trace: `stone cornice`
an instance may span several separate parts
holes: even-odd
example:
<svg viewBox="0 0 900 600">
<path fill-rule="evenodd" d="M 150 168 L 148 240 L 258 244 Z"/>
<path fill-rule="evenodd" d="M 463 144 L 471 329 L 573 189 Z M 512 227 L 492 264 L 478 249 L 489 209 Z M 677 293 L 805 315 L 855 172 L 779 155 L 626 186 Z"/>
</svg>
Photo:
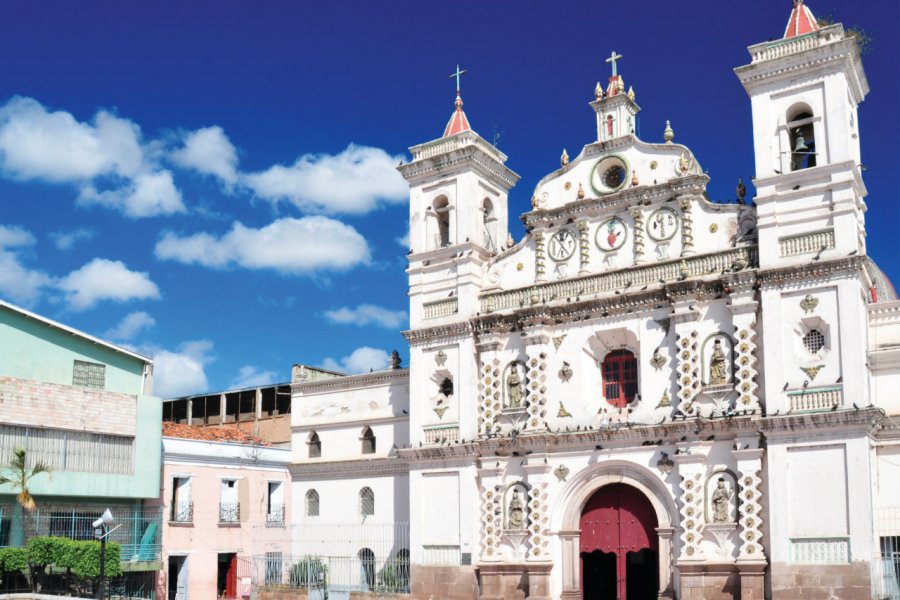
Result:
<svg viewBox="0 0 900 600">
<path fill-rule="evenodd" d="M 389 370 L 333 378 L 308 382 L 292 383 L 291 388 L 293 394 L 300 394 L 311 392 L 320 393 L 326 391 L 346 390 L 370 387 L 380 385 L 388 385 L 409 379 L 409 369 L 393 369 Z"/>
<path fill-rule="evenodd" d="M 280 470 L 286 470 L 289 465 L 287 460 L 281 461 L 265 460 L 253 457 L 254 447 L 248 445 L 247 450 L 248 456 L 244 457 L 226 456 L 205 456 L 188 453 L 163 452 L 163 465 L 192 465 L 221 467 L 222 466 L 255 469 Z"/>
<path fill-rule="evenodd" d="M 786 288 L 807 283 L 811 280 L 821 280 L 837 275 L 848 276 L 860 273 L 864 266 L 865 256 L 853 256 L 835 260 L 825 260 L 805 263 L 783 267 L 767 269 L 760 269 L 757 274 L 760 285 Z"/>
<path fill-rule="evenodd" d="M 869 322 L 875 324 L 887 323 L 894 321 L 900 321 L 900 300 L 886 302 L 880 302 L 868 305 L 868 310 Z"/>
<path fill-rule="evenodd" d="M 291 464 L 289 470 L 293 481 L 306 481 L 357 478 L 380 477 L 387 476 L 408 475 L 409 465 L 403 457 L 387 457 L 375 459 L 359 459 L 343 461 L 313 461 Z"/>
<path fill-rule="evenodd" d="M 500 157 L 505 158 L 498 150 L 496 156 L 480 146 L 488 143 L 475 134 L 471 140 L 462 133 L 459 138 L 438 140 L 412 148 L 414 156 L 422 156 L 406 164 L 399 166 L 398 170 L 405 179 L 413 184 L 420 180 L 453 171 L 473 168 L 494 181 L 494 183 L 507 190 L 513 187 L 521 177 L 504 165 Z M 433 147 L 433 154 L 425 146 Z"/>
<path fill-rule="evenodd" d="M 819 430 L 822 438 L 826 434 L 838 434 L 853 433 L 866 434 L 872 432 L 883 422 L 884 412 L 880 409 L 870 407 L 857 409 L 845 409 L 820 412 L 800 413 L 768 417 L 759 420 L 759 431 L 769 439 L 803 437 L 811 430 Z"/>
<path fill-rule="evenodd" d="M 473 332 L 472 324 L 468 321 L 461 321 L 432 327 L 403 331 L 402 334 L 411 345 L 426 343 L 433 343 L 439 339 L 448 340 L 461 338 L 469 335 Z"/>
<path fill-rule="evenodd" d="M 598 198 L 587 199 L 547 210 L 539 209 L 524 213 L 519 217 L 527 228 L 549 227 L 556 223 L 570 219 L 589 218 L 619 212 L 635 205 L 648 205 L 660 203 L 677 196 L 692 195 L 703 199 L 709 176 L 692 174 L 668 180 L 662 184 L 633 187 Z M 709 203 L 714 206 L 739 206 L 737 205 L 716 205 Z"/>
</svg>

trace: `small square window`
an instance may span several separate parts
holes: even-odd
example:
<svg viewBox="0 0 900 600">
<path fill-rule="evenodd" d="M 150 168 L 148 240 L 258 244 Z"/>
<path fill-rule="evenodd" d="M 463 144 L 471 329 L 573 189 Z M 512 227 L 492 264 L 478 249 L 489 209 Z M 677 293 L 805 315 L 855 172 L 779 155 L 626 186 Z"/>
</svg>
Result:
<svg viewBox="0 0 900 600">
<path fill-rule="evenodd" d="M 73 386 L 97 389 L 105 389 L 105 365 L 101 364 L 83 361 L 75 360 L 73 368 Z"/>
<path fill-rule="evenodd" d="M 816 354 L 825 346 L 825 338 L 821 331 L 814 329 L 810 329 L 803 338 L 803 344 L 806 351 L 811 354 Z"/>
</svg>

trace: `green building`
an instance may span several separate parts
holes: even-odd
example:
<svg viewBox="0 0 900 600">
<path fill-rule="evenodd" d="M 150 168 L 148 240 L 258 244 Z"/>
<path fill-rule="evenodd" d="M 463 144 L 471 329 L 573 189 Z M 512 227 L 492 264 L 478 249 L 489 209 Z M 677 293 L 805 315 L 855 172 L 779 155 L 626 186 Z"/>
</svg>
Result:
<svg viewBox="0 0 900 600">
<path fill-rule="evenodd" d="M 90 524 L 108 507 L 119 525 L 109 537 L 121 544 L 121 559 L 126 576 L 116 583 L 127 588 L 131 596 L 152 597 L 154 573 L 159 569 L 161 512 L 159 500 L 161 457 L 161 399 L 152 396 L 152 360 L 87 334 L 0 300 L 0 465 L 10 461 L 16 448 L 25 448 L 29 466 L 39 461 L 53 469 L 49 475 L 37 475 L 28 486 L 38 505 L 34 512 L 24 512 L 14 499 L 18 491 L 10 486 L 0 486 L 0 546 L 19 546 L 35 535 L 56 535 L 77 539 L 93 539 L 95 532 Z"/>
</svg>

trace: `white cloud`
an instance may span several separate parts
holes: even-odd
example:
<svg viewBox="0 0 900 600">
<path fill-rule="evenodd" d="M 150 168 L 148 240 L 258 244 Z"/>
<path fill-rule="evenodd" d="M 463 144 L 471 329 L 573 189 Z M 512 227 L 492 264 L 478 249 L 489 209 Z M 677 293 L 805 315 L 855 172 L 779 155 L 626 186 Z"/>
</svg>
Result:
<svg viewBox="0 0 900 600">
<path fill-rule="evenodd" d="M 316 212 L 361 214 L 374 210 L 380 201 L 396 203 L 408 200 L 409 188 L 396 169 L 396 165 L 405 157 L 390 155 L 381 148 L 351 145 L 339 154 L 304 154 L 293 166 L 275 165 L 264 171 L 243 175 L 243 183 L 252 189 L 257 196 L 275 202 L 286 199 L 302 210 Z"/>
<path fill-rule="evenodd" d="M 129 270 L 121 261 L 113 261 L 106 259 L 96 258 L 61 279 L 58 286 L 65 295 L 70 308 L 77 311 L 89 309 L 105 299 L 120 302 L 136 299 L 158 299 L 160 295 L 158 287 L 150 279 L 147 273 Z"/>
<path fill-rule="evenodd" d="M 36 239 L 30 232 L 21 227 L 0 225 L 0 295 L 5 297 L 16 303 L 31 306 L 36 302 L 44 289 L 52 286 L 54 282 L 53 278 L 43 272 L 27 268 L 22 262 L 18 251 L 34 245 Z"/>
<path fill-rule="evenodd" d="M 184 145 L 170 154 L 171 160 L 180 167 L 193 169 L 201 173 L 216 176 L 230 187 L 238 180 L 237 167 L 238 159 L 236 150 L 220 126 L 213 126 L 196 130 L 183 135 Z"/>
<path fill-rule="evenodd" d="M 163 398 L 171 398 L 205 392 L 208 388 L 208 380 L 204 368 L 215 359 L 212 354 L 213 344 L 209 340 L 188 341 L 180 345 L 177 351 L 158 349 L 143 350 L 152 357 L 154 362 L 154 395 Z"/>
<path fill-rule="evenodd" d="M 277 374 L 273 371 L 260 371 L 254 366 L 247 365 L 240 368 L 238 375 L 228 386 L 229 389 L 242 389 L 256 387 L 266 386 L 277 382 Z"/>
<path fill-rule="evenodd" d="M 372 324 L 389 329 L 396 329 L 405 323 L 408 314 L 404 311 L 397 311 L 370 304 L 361 304 L 354 308 L 343 307 L 325 312 L 326 318 L 335 323 L 344 324 L 353 324 L 361 326 Z"/>
<path fill-rule="evenodd" d="M 369 262 L 370 254 L 367 242 L 353 227 L 320 215 L 300 218 L 282 218 L 260 229 L 247 227 L 236 221 L 229 232 L 220 237 L 205 232 L 184 236 L 171 232 L 164 233 L 156 245 L 155 252 L 158 258 L 214 268 L 237 266 L 249 269 L 272 269 L 280 272 L 296 274 L 310 272 L 321 269 L 341 270 Z"/>
<path fill-rule="evenodd" d="M 409 226 L 404 235 L 400 237 L 395 238 L 395 241 L 401 246 L 405 248 L 409 249 L 410 247 Z"/>
<path fill-rule="evenodd" d="M 78 242 L 92 239 L 96 233 L 93 229 L 85 228 L 79 228 L 69 231 L 60 230 L 49 234 L 49 236 L 57 248 L 57 249 L 65 251 L 72 249 Z"/>
<path fill-rule="evenodd" d="M 33 98 L 14 97 L 0 108 L 0 170 L 8 177 L 21 180 L 35 180 L 73 184 L 79 188 L 79 202 L 96 203 L 118 209 L 132 218 L 170 214 L 185 211 L 179 192 L 174 187 L 171 173 L 158 167 L 153 159 L 153 143 L 144 145 L 139 125 L 103 110 L 97 112 L 91 122 L 80 122 L 70 113 L 63 111 L 49 111 Z"/>
<path fill-rule="evenodd" d="M 139 333 L 143 330 L 154 326 L 156 322 L 151 315 L 143 311 L 136 311 L 128 314 L 114 327 L 104 333 L 103 337 L 121 341 L 133 339 Z"/>
<path fill-rule="evenodd" d="M 84 186 L 79 195 L 79 201 L 84 204 L 96 204 L 121 210 L 128 217 L 137 218 L 182 213 L 186 211 L 181 195 L 174 183 L 172 173 L 168 171 L 160 171 L 138 175 L 128 184 L 113 190 L 98 191 L 91 185 Z"/>
<path fill-rule="evenodd" d="M 355 350 L 349 355 L 342 358 L 338 361 L 330 357 L 325 359 L 322 364 L 323 368 L 330 370 L 350 373 L 353 374 L 386 369 L 388 367 L 389 357 L 388 353 L 382 350 L 364 346 Z"/>
</svg>

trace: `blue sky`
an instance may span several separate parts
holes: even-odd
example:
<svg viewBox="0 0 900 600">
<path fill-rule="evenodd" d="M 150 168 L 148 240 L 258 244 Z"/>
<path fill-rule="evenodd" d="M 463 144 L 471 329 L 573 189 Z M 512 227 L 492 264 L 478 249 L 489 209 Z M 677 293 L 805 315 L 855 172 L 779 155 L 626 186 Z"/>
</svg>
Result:
<svg viewBox="0 0 900 600">
<path fill-rule="evenodd" d="M 89 332 L 155 356 L 158 394 L 169 396 L 288 380 L 290 365 L 297 362 L 358 371 L 381 367 L 392 347 L 407 355 L 400 331 L 406 327 L 406 187 L 393 168 L 413 145 L 439 137 L 452 111 L 454 87 L 448 76 L 460 63 L 465 110 L 473 128 L 490 141 L 499 132 L 499 146 L 522 179 L 509 198 L 514 238 L 524 235 L 517 216 L 526 210 L 534 184 L 556 167 L 563 147 L 573 156 L 594 138 L 593 87 L 610 75 L 604 60 L 613 49 L 625 56 L 618 67 L 641 107 L 639 134 L 646 141 L 661 141 L 666 118 L 711 175 L 710 197 L 732 198 L 738 176 L 749 182 L 753 169 L 749 99 L 731 70 L 748 62 L 747 45 L 782 36 L 792 2 L 653 1 L 625 3 L 571 2 L 172 2 L 5 2 L 0 7 L 4 31 L 0 39 L 0 297 Z M 900 106 L 900 9 L 897 2 L 809 0 L 813 13 L 863 28 L 873 40 L 864 63 L 872 91 L 859 110 L 868 199 L 869 252 L 895 282 L 900 281 L 898 222 Z"/>
</svg>

